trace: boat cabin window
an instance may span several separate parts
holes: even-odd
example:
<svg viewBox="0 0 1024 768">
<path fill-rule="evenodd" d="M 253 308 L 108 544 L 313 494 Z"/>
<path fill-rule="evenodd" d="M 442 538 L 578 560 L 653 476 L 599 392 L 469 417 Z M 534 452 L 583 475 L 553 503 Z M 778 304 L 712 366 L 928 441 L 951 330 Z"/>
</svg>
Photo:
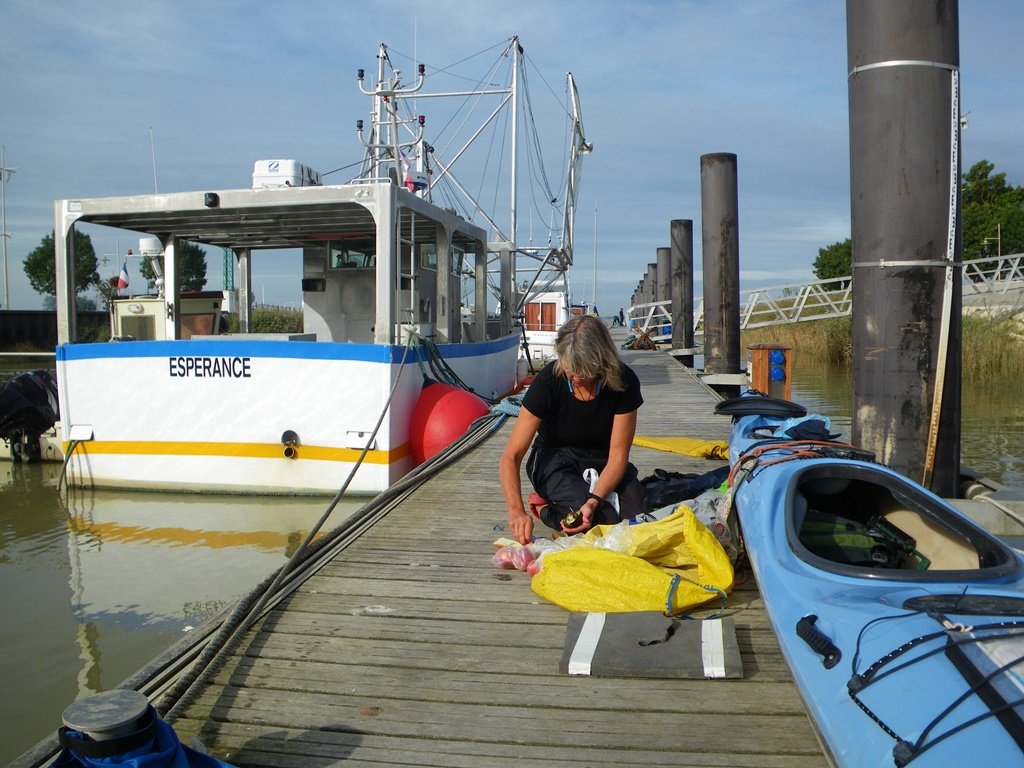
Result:
<svg viewBox="0 0 1024 768">
<path fill-rule="evenodd" d="M 945 571 L 973 571 L 981 573 L 984 569 L 1013 566 L 1016 562 L 1007 546 L 943 503 L 938 502 L 915 486 L 874 468 L 845 465 L 829 465 L 807 471 L 798 476 L 792 498 L 789 534 L 795 550 L 806 560 L 828 563 L 831 570 L 863 570 L 888 578 L 896 571 L 910 578 Z"/>
<path fill-rule="evenodd" d="M 555 301 L 549 302 L 528 302 L 525 307 L 525 315 L 526 331 L 557 331 L 557 313 L 558 305 Z"/>
<path fill-rule="evenodd" d="M 182 315 L 181 320 L 181 339 L 189 339 L 195 336 L 206 336 L 215 334 L 218 329 L 219 310 L 217 313 L 207 313 L 186 315 Z"/>
<path fill-rule="evenodd" d="M 328 242 L 328 267 L 332 269 L 375 268 L 376 250 L 372 240 L 368 241 L 355 240 L 351 241 L 343 240 L 333 240 Z"/>
<path fill-rule="evenodd" d="M 419 245 L 420 255 L 420 267 L 426 269 L 436 270 L 437 266 L 437 252 L 435 244 L 427 244 Z"/>
</svg>

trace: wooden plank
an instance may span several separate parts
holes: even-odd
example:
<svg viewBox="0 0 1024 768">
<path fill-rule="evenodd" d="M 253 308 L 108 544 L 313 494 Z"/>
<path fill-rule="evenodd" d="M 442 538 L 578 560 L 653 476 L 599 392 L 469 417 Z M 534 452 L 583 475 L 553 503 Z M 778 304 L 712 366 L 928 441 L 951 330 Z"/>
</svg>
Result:
<svg viewBox="0 0 1024 768">
<path fill-rule="evenodd" d="M 696 751 L 665 753 L 654 751 L 630 754 L 623 751 L 594 749 L 584 742 L 567 748 L 527 744 L 514 745 L 487 740 L 454 744 L 440 743 L 434 739 L 420 739 L 330 730 L 314 730 L 283 728 L 273 734 L 254 736 L 251 728 L 226 722 L 218 724 L 218 738 L 228 751 L 220 756 L 227 758 L 238 752 L 253 755 L 255 764 L 285 766 L 379 766 L 383 765 L 446 766 L 465 768 L 520 766 L 531 768 L 549 768 L 554 765 L 579 766 L 591 765 L 634 766 L 650 766 L 654 768 L 677 768 L 681 766 L 724 768 L 748 768 L 753 765 L 769 768 L 818 768 L 821 764 L 820 757 L 795 754 L 750 754 L 738 750 L 712 753 Z M 199 724 L 185 721 L 184 725 L 195 729 Z"/>
<path fill-rule="evenodd" d="M 734 622 L 744 669 L 743 680 L 679 680 L 573 677 L 557 673 L 569 614 L 532 593 L 528 575 L 494 569 L 492 541 L 505 534 L 505 510 L 497 480 L 497 462 L 511 426 L 510 421 L 477 448 L 425 482 L 315 572 L 256 625 L 173 723 L 186 744 L 195 739 L 238 766 L 512 766 L 750 766 L 816 768 L 826 764 L 767 620 L 755 582 L 739 579 L 724 611 Z M 645 402 L 639 417 L 639 433 L 725 439 L 730 421 L 713 414 L 714 396 L 673 360 L 658 353 L 626 353 L 643 383 Z M 701 474 L 722 463 L 637 448 L 631 455 L 643 477 L 657 467 Z"/>
<path fill-rule="evenodd" d="M 565 708 L 568 718 L 558 718 L 559 712 L 545 708 L 540 713 L 516 707 L 496 705 L 451 704 L 366 697 L 348 698 L 290 691 L 286 702 L 262 689 L 244 688 L 206 693 L 195 704 L 207 710 L 211 719 L 260 728 L 272 720 L 276 727 L 313 730 L 328 730 L 423 739 L 437 738 L 441 733 L 449 743 L 488 740 L 496 743 L 542 745 L 552 748 L 571 748 L 583 743 L 590 747 L 616 751 L 620 753 L 659 751 L 671 752 L 680 746 L 679 727 L 686 727 L 688 719 L 672 713 L 676 728 L 667 728 L 660 712 L 626 713 L 614 706 L 612 697 L 604 697 L 610 706 L 603 709 L 584 709 L 573 705 L 586 694 L 580 694 Z M 691 715 L 693 731 L 699 732 L 699 738 L 692 741 L 689 748 L 707 752 L 738 751 L 737 734 L 742 734 L 752 753 L 784 751 L 794 754 L 811 754 L 818 749 L 814 738 L 795 748 L 790 733 L 807 725 L 806 715 L 777 714 L 770 717 L 715 711 L 712 722 L 706 711 Z"/>
<path fill-rule="evenodd" d="M 396 670 L 350 663 L 347 669 L 340 669 L 335 661 L 287 660 L 266 657 L 244 658 L 230 671 L 222 670 L 216 679 L 219 684 L 240 687 L 256 684 L 260 688 L 314 692 L 344 696 L 360 691 L 372 692 L 375 697 L 397 699 L 414 697 L 426 701 L 457 701 L 475 704 L 484 704 L 496 701 L 495 691 L 501 691 L 500 700 L 509 705 L 524 707 L 546 706 L 552 698 L 571 695 L 584 685 L 571 676 L 549 673 L 518 674 L 502 669 L 482 674 L 460 670 L 447 672 L 445 689 L 434 687 L 435 670 L 408 666 Z M 800 698 L 788 680 L 760 683 L 766 686 L 774 686 L 771 699 L 744 695 L 750 681 L 649 679 L 642 687 L 623 687 L 610 678 L 594 677 L 586 688 L 600 694 L 616 692 L 619 708 L 630 711 L 657 711 L 701 714 L 718 704 L 737 714 L 777 713 L 798 715 L 804 711 Z M 584 699 L 578 706 L 587 706 L 589 699 Z"/>
</svg>

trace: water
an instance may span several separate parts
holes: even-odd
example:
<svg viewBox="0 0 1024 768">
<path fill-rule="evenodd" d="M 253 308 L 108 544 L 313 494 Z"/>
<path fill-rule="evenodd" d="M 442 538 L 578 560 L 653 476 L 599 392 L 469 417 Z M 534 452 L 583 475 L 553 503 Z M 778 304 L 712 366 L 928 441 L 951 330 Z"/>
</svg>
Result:
<svg viewBox="0 0 1024 768">
<path fill-rule="evenodd" d="M 8 763 L 54 730 L 64 708 L 77 697 L 113 688 L 203 621 L 230 604 L 285 561 L 326 507 L 327 499 L 72 491 L 62 496 L 56 493 L 59 464 L 16 465 L 0 460 L 0 616 L 0 677 L 5 695 L 0 698 L 0 761 Z M 1024 486 L 1024 400 L 1019 383 L 1008 386 L 964 387 L 963 452 L 964 464 L 1006 485 Z M 800 365 L 794 372 L 793 398 L 810 409 L 830 416 L 834 430 L 849 438 L 851 386 L 849 371 Z M 324 528 L 333 527 L 366 501 L 356 500 L 336 510 Z"/>
<path fill-rule="evenodd" d="M 0 673 L 4 694 L 0 702 L 0 763 L 6 764 L 60 726 L 60 714 L 75 698 L 115 687 L 189 631 L 228 606 L 288 559 L 326 508 L 328 499 L 224 496 L 72 490 L 61 495 L 56 492 L 59 464 L 20 465 L 0 460 L 0 616 Z M 340 504 L 324 527 L 327 531 L 367 501 L 363 499 Z"/>
<path fill-rule="evenodd" d="M 1024 487 L 1024 386 L 1016 382 L 964 383 L 962 397 L 961 436 L 961 463 L 981 475 L 1011 487 Z M 850 440 L 850 418 L 852 395 L 852 383 L 850 369 L 810 365 L 797 367 L 793 372 L 792 398 L 812 411 L 829 415 L 834 432 L 841 432 L 844 440 Z"/>
</svg>

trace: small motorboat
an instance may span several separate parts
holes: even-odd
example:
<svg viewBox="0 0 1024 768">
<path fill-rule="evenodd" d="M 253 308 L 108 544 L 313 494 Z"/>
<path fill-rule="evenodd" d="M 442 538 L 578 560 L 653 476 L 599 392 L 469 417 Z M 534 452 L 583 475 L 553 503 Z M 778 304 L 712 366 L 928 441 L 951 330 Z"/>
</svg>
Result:
<svg viewBox="0 0 1024 768">
<path fill-rule="evenodd" d="M 17 375 L 0 390 L 0 438 L 10 446 L 10 458 L 16 461 L 29 462 L 39 461 L 41 457 L 40 436 L 53 428 L 59 417 L 57 387 L 53 376 L 45 370 L 38 370 Z"/>
<path fill-rule="evenodd" d="M 1024 762 L 1024 570 L 1020 554 L 927 489 L 875 461 L 869 452 L 832 440 L 827 418 L 750 393 L 719 404 L 717 411 L 735 418 L 730 441 L 730 488 L 749 560 L 760 587 L 770 621 L 828 758 L 837 766 L 896 766 L 1009 765 Z"/>
</svg>

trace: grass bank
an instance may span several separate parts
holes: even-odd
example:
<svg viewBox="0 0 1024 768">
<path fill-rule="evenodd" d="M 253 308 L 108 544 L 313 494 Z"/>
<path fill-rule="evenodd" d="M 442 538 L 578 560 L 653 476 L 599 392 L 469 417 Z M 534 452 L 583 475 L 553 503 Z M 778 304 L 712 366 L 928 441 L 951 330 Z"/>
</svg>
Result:
<svg viewBox="0 0 1024 768">
<path fill-rule="evenodd" d="M 970 314 L 963 317 L 962 378 L 975 381 L 997 381 L 1024 377 L 1024 316 L 993 318 L 978 314 Z M 845 317 L 761 328 L 744 331 L 741 338 L 743 350 L 754 343 L 775 343 L 790 346 L 801 355 L 829 365 L 849 365 L 852 357 L 851 318 Z"/>
<path fill-rule="evenodd" d="M 253 309 L 251 319 L 252 328 L 250 333 L 303 333 L 303 315 L 301 311 L 284 308 L 260 307 Z M 237 333 L 239 329 L 239 319 L 237 315 L 233 315 L 230 320 L 229 332 Z"/>
</svg>

